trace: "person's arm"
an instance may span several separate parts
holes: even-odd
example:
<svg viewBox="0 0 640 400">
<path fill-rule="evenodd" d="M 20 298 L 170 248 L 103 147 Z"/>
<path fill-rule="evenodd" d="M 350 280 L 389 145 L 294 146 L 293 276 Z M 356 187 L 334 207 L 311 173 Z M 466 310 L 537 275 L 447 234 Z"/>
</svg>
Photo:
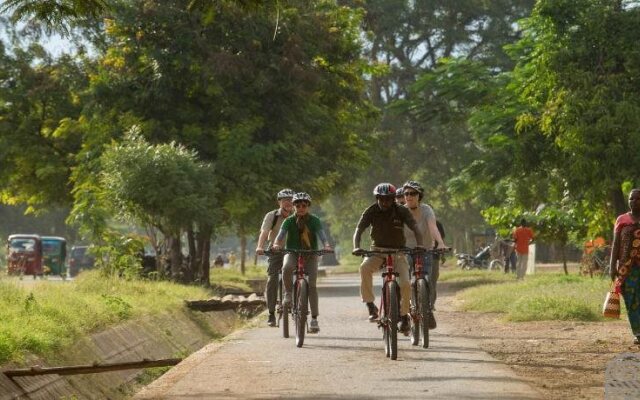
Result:
<svg viewBox="0 0 640 400">
<path fill-rule="evenodd" d="M 362 234 L 367 227 L 371 224 L 371 222 L 365 211 L 362 215 L 356 227 L 353 238 L 353 249 L 352 253 L 355 254 L 363 250 L 360 248 L 361 238 Z"/>
<path fill-rule="evenodd" d="M 620 242 L 620 233 L 614 229 L 614 234 L 612 247 L 611 251 L 610 262 L 610 275 L 612 280 L 614 280 L 618 274 L 618 269 L 617 271 L 619 258 Z"/>
<path fill-rule="evenodd" d="M 416 243 L 418 247 L 425 247 L 423 235 L 420 231 L 414 218 L 410 211 L 406 208 L 403 208 L 407 211 L 404 214 L 404 222 L 409 229 L 413 231 L 416 239 Z M 435 218 L 434 221 L 434 226 L 435 224 Z M 439 235 L 438 233 L 438 237 L 440 237 Z M 437 231 L 437 226 L 436 229 Z"/>
<path fill-rule="evenodd" d="M 267 228 L 272 225 L 273 221 L 270 217 L 275 218 L 277 217 L 272 212 L 268 212 L 265 216 L 262 223 L 261 228 L 260 234 L 258 240 L 256 248 L 256 254 L 260 255 L 264 255 L 264 245 L 268 237 L 270 231 L 272 230 Z"/>
<path fill-rule="evenodd" d="M 436 242 L 436 248 L 442 248 L 446 247 L 438 229 L 437 228 L 436 220 L 434 219 L 429 219 L 427 223 L 429 231 L 430 231 L 432 237 Z"/>
<path fill-rule="evenodd" d="M 258 239 L 258 243 L 256 248 L 256 252 L 259 256 L 264 254 L 264 244 L 268 236 L 269 232 L 270 231 L 262 230 L 261 231 Z"/>
<path fill-rule="evenodd" d="M 274 250 L 278 250 L 282 248 L 287 232 L 287 220 L 284 221 L 274 241 L 274 243 L 272 247 Z"/>
</svg>

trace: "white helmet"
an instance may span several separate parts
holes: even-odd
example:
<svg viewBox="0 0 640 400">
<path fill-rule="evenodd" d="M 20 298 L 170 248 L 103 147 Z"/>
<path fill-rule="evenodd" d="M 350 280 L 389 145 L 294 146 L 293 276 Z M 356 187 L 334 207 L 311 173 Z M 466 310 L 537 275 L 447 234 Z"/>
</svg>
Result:
<svg viewBox="0 0 640 400">
<path fill-rule="evenodd" d="M 304 201 L 308 202 L 309 206 L 311 203 L 311 199 L 310 195 L 304 192 L 297 192 L 299 193 L 295 193 L 293 197 L 293 203 Z"/>
<path fill-rule="evenodd" d="M 292 198 L 294 195 L 295 194 L 293 190 L 288 188 L 286 188 L 281 190 L 280 190 L 277 195 L 277 200 L 280 200 L 286 198 Z"/>
</svg>

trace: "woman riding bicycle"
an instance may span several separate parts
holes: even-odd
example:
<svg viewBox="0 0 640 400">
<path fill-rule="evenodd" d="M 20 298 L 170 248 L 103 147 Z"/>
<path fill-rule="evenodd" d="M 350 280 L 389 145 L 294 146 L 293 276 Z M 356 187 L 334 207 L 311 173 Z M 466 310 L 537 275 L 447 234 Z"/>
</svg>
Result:
<svg viewBox="0 0 640 400">
<path fill-rule="evenodd" d="M 331 247 L 326 238 L 320 219 L 309 212 L 311 204 L 311 198 L 307 193 L 301 192 L 293 195 L 293 204 L 295 208 L 295 213 L 283 222 L 272 249 L 277 250 L 281 249 L 286 235 L 286 250 L 318 250 L 317 240 L 318 236 L 323 244 L 325 250 L 331 251 Z M 317 333 L 319 329 L 317 318 L 319 312 L 317 286 L 318 255 L 306 255 L 304 266 L 305 271 L 309 278 L 309 299 L 312 317 L 309 327 L 310 332 Z M 297 266 L 297 255 L 289 253 L 285 255 L 282 269 L 285 292 L 283 300 L 284 304 L 291 304 L 292 280 L 292 275 Z"/>
<path fill-rule="evenodd" d="M 364 251 L 360 248 L 361 234 L 371 225 L 371 237 L 372 241 L 371 250 L 378 251 L 401 249 L 405 248 L 405 238 L 402 227 L 406 225 L 414 233 L 418 247 L 423 247 L 423 238 L 415 220 L 407 208 L 395 202 L 396 187 L 389 183 L 380 183 L 372 190 L 377 202 L 369 206 L 362 214 L 355 231 L 353 239 L 353 254 L 360 255 Z M 374 303 L 375 297 L 373 291 L 373 273 L 378 272 L 385 258 L 378 256 L 371 256 L 364 259 L 360 266 L 361 281 L 360 290 L 362 301 L 366 303 L 369 311 L 369 321 L 374 322 L 378 317 L 378 309 Z M 399 253 L 394 256 L 394 270 L 399 273 L 399 282 L 401 297 L 400 311 L 401 319 L 400 330 L 407 335 L 410 329 L 408 314 L 410 309 L 411 289 L 410 285 L 409 268 L 404 254 Z"/>
<path fill-rule="evenodd" d="M 424 193 L 424 189 L 418 182 L 409 180 L 403 186 L 403 192 L 405 199 L 405 205 L 410 211 L 416 222 L 425 242 L 429 248 L 434 242 L 437 248 L 446 248 L 436 224 L 436 217 L 434 211 L 429 205 L 422 203 Z M 436 286 L 439 276 L 439 258 L 430 254 L 424 257 L 423 263 L 429 276 L 430 296 L 430 304 L 434 308 L 436 299 Z M 415 238 L 411 230 L 405 227 L 404 232 L 406 239 L 407 247 L 414 247 L 417 243 Z"/>
</svg>

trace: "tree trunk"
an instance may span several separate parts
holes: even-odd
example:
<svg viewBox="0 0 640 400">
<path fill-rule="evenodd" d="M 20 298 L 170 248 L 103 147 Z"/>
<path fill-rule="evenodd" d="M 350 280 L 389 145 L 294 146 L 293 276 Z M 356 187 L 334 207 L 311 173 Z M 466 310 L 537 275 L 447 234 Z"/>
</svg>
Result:
<svg viewBox="0 0 640 400">
<path fill-rule="evenodd" d="M 192 226 L 190 227 L 187 232 L 188 245 L 189 251 L 188 263 L 183 280 L 186 283 L 190 283 L 194 281 L 195 272 L 197 271 L 198 254 L 196 246 L 196 240 L 194 231 Z"/>
<path fill-rule="evenodd" d="M 206 287 L 210 287 L 210 267 L 209 263 L 210 255 L 210 246 L 212 231 L 212 227 L 206 224 L 201 226 L 200 227 L 197 238 L 197 250 L 198 258 L 197 273 L 200 284 Z"/>
<path fill-rule="evenodd" d="M 246 253 L 247 242 L 246 235 L 242 234 L 240 236 L 240 245 L 241 249 L 240 262 L 240 270 L 242 275 L 245 275 L 245 271 Z"/>
<path fill-rule="evenodd" d="M 171 243 L 170 247 L 171 273 L 171 278 L 174 280 L 179 280 L 181 275 L 182 263 L 182 258 L 180 237 L 179 233 L 173 235 L 170 239 Z"/>
<path fill-rule="evenodd" d="M 562 243 L 561 246 L 561 256 L 563 264 L 563 268 L 566 276 L 567 275 L 568 275 L 567 259 L 566 254 L 566 243 Z"/>
</svg>

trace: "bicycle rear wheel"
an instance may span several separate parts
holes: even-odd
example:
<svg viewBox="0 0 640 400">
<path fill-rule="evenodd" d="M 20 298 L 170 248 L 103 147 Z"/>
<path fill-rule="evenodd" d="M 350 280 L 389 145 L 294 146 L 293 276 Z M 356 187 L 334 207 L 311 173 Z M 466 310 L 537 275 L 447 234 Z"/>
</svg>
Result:
<svg viewBox="0 0 640 400">
<path fill-rule="evenodd" d="M 398 285 L 395 281 L 391 281 L 387 286 L 389 305 L 389 314 L 387 330 L 388 330 L 389 356 L 392 360 L 397 360 L 397 339 L 399 315 L 399 290 Z"/>
<path fill-rule="evenodd" d="M 422 348 L 429 348 L 429 321 L 432 317 L 431 313 L 432 313 L 430 301 L 430 294 L 428 282 L 424 279 L 419 279 L 417 282 L 417 290 L 419 323 L 420 327 L 422 343 Z"/>
<path fill-rule="evenodd" d="M 305 279 L 301 279 L 295 284 L 298 286 L 296 291 L 297 295 L 295 299 L 296 303 L 294 307 L 295 312 L 294 317 L 296 328 L 296 344 L 298 348 L 303 346 L 306 330 L 306 326 L 308 311 L 308 283 Z"/>
<path fill-rule="evenodd" d="M 420 336 L 420 316 L 418 303 L 417 288 L 417 282 L 414 282 L 411 287 L 412 294 L 411 303 L 411 344 L 415 346 L 419 344 Z"/>
<path fill-rule="evenodd" d="M 283 317 L 283 284 L 282 277 L 280 274 L 278 281 L 277 302 L 276 307 L 277 317 L 277 321 L 276 326 L 279 327 L 281 326 L 281 322 Z"/>
</svg>

